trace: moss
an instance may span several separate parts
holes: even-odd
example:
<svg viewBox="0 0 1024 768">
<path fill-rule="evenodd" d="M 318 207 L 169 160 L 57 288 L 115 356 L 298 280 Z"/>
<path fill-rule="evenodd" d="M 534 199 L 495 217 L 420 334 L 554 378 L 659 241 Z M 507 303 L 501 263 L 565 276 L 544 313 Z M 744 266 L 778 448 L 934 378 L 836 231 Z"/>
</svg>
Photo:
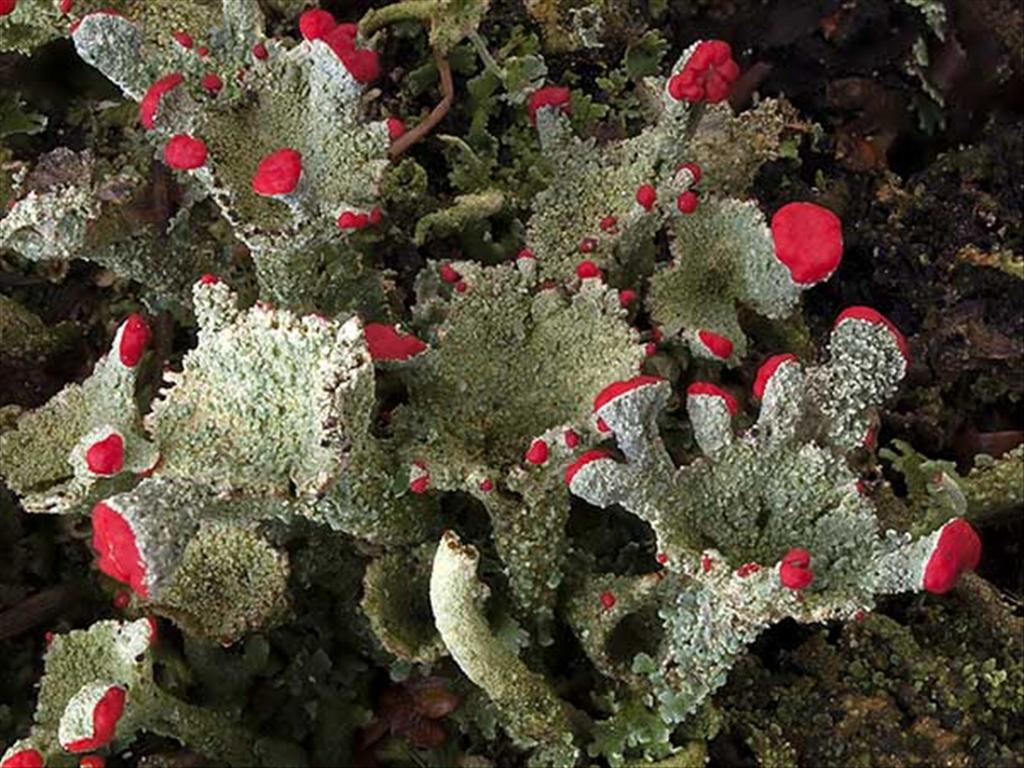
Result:
<svg viewBox="0 0 1024 768">
<path fill-rule="evenodd" d="M 738 666 L 719 701 L 733 726 L 746 736 L 765 767 L 771 765 L 769 746 L 760 745 L 757 729 L 774 728 L 793 746 L 799 764 L 867 766 L 1012 766 L 1024 759 L 1024 738 L 1020 729 L 1019 703 L 1024 695 L 1024 622 L 990 585 L 976 577 L 965 577 L 955 592 L 945 599 L 929 598 L 890 604 L 891 615 L 879 614 L 840 627 L 837 637 L 822 629 L 783 653 L 779 664 L 771 668 L 751 656 Z"/>
</svg>

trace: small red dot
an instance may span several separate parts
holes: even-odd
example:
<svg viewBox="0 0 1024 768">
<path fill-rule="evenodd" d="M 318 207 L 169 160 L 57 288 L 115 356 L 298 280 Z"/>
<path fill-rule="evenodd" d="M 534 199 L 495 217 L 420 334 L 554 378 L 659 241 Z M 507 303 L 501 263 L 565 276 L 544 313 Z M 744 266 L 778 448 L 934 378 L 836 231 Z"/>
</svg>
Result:
<svg viewBox="0 0 1024 768">
<path fill-rule="evenodd" d="M 201 87 L 206 91 L 212 95 L 216 95 L 223 87 L 223 81 L 216 73 L 206 73 L 201 79 Z"/>
<path fill-rule="evenodd" d="M 696 193 L 688 190 L 679 195 L 677 199 L 677 207 L 679 211 L 685 214 L 691 214 L 699 207 L 699 199 Z"/>
<path fill-rule="evenodd" d="M 694 163 L 684 163 L 679 166 L 677 170 L 688 170 L 693 177 L 693 184 L 699 183 L 702 177 L 702 170 L 698 164 Z"/>
<path fill-rule="evenodd" d="M 602 606 L 607 610 L 609 610 L 615 606 L 616 602 L 616 596 L 610 591 L 606 591 L 601 593 L 599 598 Z"/>
<path fill-rule="evenodd" d="M 525 455 L 525 460 L 531 464 L 538 465 L 545 463 L 549 455 L 549 450 L 545 440 L 537 439 L 532 442 Z"/>
<path fill-rule="evenodd" d="M 656 201 L 656 190 L 651 184 L 644 184 L 637 188 L 635 195 L 636 202 L 647 211 L 651 211 Z"/>
</svg>

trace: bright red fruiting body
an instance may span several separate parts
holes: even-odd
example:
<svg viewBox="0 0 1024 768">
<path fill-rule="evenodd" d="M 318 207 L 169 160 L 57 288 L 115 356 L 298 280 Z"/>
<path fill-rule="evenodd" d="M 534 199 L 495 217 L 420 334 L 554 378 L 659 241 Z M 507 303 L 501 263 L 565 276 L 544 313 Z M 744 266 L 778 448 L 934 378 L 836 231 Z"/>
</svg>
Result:
<svg viewBox="0 0 1024 768">
<path fill-rule="evenodd" d="M 689 162 L 689 163 L 680 164 L 676 170 L 687 170 L 693 178 L 692 184 L 696 184 L 699 183 L 702 177 L 702 168 L 696 163 Z"/>
<path fill-rule="evenodd" d="M 223 87 L 223 81 L 216 73 L 206 73 L 201 79 L 201 87 L 206 91 L 212 95 L 216 95 Z"/>
<path fill-rule="evenodd" d="M 576 474 L 586 466 L 595 461 L 608 459 L 611 460 L 610 456 L 604 449 L 593 449 L 585 452 L 565 470 L 564 479 L 567 486 L 571 486 L 572 481 Z"/>
<path fill-rule="evenodd" d="M 493 490 L 494 486 L 493 481 L 489 478 L 485 478 L 479 482 L 479 489 L 484 492 L 489 492 Z"/>
<path fill-rule="evenodd" d="M 468 285 L 464 280 L 459 280 L 455 285 L 455 291 L 459 293 L 465 293 L 468 289 Z"/>
<path fill-rule="evenodd" d="M 685 214 L 690 214 L 696 211 L 699 205 L 699 198 L 695 192 L 688 190 L 677 196 L 676 204 L 679 211 Z"/>
<path fill-rule="evenodd" d="M 569 87 L 549 86 L 534 91 L 528 99 L 527 108 L 531 124 L 536 125 L 536 117 L 538 110 L 545 108 L 557 108 L 565 114 L 571 114 L 571 93 Z"/>
<path fill-rule="evenodd" d="M 576 268 L 576 274 L 581 279 L 596 278 L 600 278 L 602 273 L 600 269 L 594 261 L 586 260 L 579 263 Z"/>
<path fill-rule="evenodd" d="M 956 518 L 946 524 L 941 530 L 934 550 L 925 568 L 922 585 L 925 590 L 937 594 L 946 593 L 954 587 L 960 574 L 965 571 L 973 571 L 980 561 L 982 547 L 980 538 L 971 525 L 963 518 Z"/>
<path fill-rule="evenodd" d="M 667 564 L 669 559 L 667 554 L 663 552 L 656 553 L 656 561 L 661 565 Z"/>
<path fill-rule="evenodd" d="M 764 392 L 771 378 L 782 364 L 799 359 L 796 355 L 791 353 L 785 353 L 772 356 L 765 361 L 758 369 L 752 389 L 754 397 L 759 400 L 763 399 Z"/>
<path fill-rule="evenodd" d="M 421 494 L 425 493 L 429 490 L 430 482 L 430 475 L 424 462 L 418 460 L 413 462 L 414 466 L 419 468 L 421 471 L 409 481 L 409 491 L 415 494 Z"/>
<path fill-rule="evenodd" d="M 636 292 L 630 289 L 623 289 L 619 291 L 619 302 L 621 307 L 627 307 L 636 301 L 637 296 Z"/>
<path fill-rule="evenodd" d="M 703 572 L 706 573 L 710 572 L 714 564 L 714 560 L 711 556 L 704 554 L 701 559 L 701 567 Z"/>
<path fill-rule="evenodd" d="M 616 398 L 641 387 L 656 384 L 665 380 L 660 377 L 645 375 L 641 375 L 626 380 L 616 381 L 602 389 L 595 397 L 593 404 L 593 411 L 596 412 Z"/>
<path fill-rule="evenodd" d="M 782 558 L 779 571 L 780 580 L 784 587 L 794 590 L 802 590 L 811 584 L 814 578 L 814 574 L 810 566 L 811 555 L 806 549 L 798 548 L 792 548 Z"/>
<path fill-rule="evenodd" d="M 739 404 L 735 397 L 722 388 L 708 382 L 693 382 L 687 389 L 687 397 L 700 396 L 711 396 L 721 398 L 724 402 L 730 414 L 734 417 L 739 411 Z"/>
<path fill-rule="evenodd" d="M 771 221 L 771 229 L 776 258 L 788 269 L 794 282 L 800 285 L 812 285 L 827 279 L 840 266 L 843 250 L 842 223 L 832 211 L 812 203 L 796 202 L 785 205 L 774 214 Z"/>
<path fill-rule="evenodd" d="M 668 90 L 673 99 L 694 102 L 705 101 L 711 103 L 721 102 L 726 99 L 740 73 L 739 65 L 732 59 L 730 44 L 717 40 L 700 42 L 687 61 L 683 69 L 669 80 Z"/>
<path fill-rule="evenodd" d="M 211 285 L 216 284 L 220 282 L 219 278 L 215 275 L 209 273 L 205 273 L 200 277 L 198 282 L 205 285 Z"/>
<path fill-rule="evenodd" d="M 536 258 L 534 254 L 531 250 L 523 248 L 517 255 L 517 259 L 534 260 Z"/>
<path fill-rule="evenodd" d="M 139 105 L 139 121 L 145 129 L 150 130 L 155 127 L 155 117 L 163 96 L 183 82 L 185 77 L 180 73 L 172 73 L 156 81 L 150 86 Z"/>
<path fill-rule="evenodd" d="M 357 26 L 353 24 L 337 24 L 330 13 L 320 10 L 311 10 L 301 15 L 299 24 L 303 37 L 307 40 L 320 40 L 330 47 L 352 77 L 360 84 L 366 84 L 378 78 L 380 74 L 379 58 L 376 52 L 368 49 L 356 48 Z"/>
<path fill-rule="evenodd" d="M 727 338 L 723 336 L 707 330 L 700 330 L 697 335 L 701 343 L 716 357 L 720 359 L 728 359 L 732 353 L 733 349 L 733 343 Z"/>
<path fill-rule="evenodd" d="M 272 197 L 282 195 L 287 195 L 294 192 L 300 181 L 303 169 L 301 153 L 291 148 L 281 148 L 265 156 L 259 163 L 251 182 L 251 188 L 257 195 Z"/>
<path fill-rule="evenodd" d="M 128 523 L 118 512 L 103 502 L 99 502 L 94 507 L 91 514 L 93 530 L 92 547 L 99 556 L 97 566 L 100 571 L 120 582 L 128 584 L 135 593 L 143 597 L 148 596 L 148 589 L 145 582 L 146 570 L 135 540 L 135 536 Z"/>
<path fill-rule="evenodd" d="M 838 327 L 843 322 L 847 320 L 859 320 L 875 324 L 883 325 L 892 335 L 904 359 L 909 363 L 910 359 L 909 347 L 904 336 L 894 324 L 886 317 L 872 308 L 864 306 L 852 306 L 842 311 L 835 321 L 834 327 Z"/>
<path fill-rule="evenodd" d="M 12 754 L 0 764 L 0 768 L 44 768 L 45 763 L 43 755 L 37 750 L 33 748 L 26 748 Z M 0 16 L 3 16 L 3 0 L 0 0 Z"/>
<path fill-rule="evenodd" d="M 635 193 L 635 199 L 637 203 L 646 210 L 651 211 L 656 201 L 657 195 L 655 188 L 649 184 L 643 184 L 638 187 Z"/>
<path fill-rule="evenodd" d="M 356 50 L 356 39 L 358 32 L 358 27 L 353 24 L 339 24 L 323 36 L 321 39 L 333 52 L 340 59 Z"/>
<path fill-rule="evenodd" d="M 200 45 L 196 50 L 197 55 L 201 57 L 205 57 L 209 55 L 210 49 L 204 45 Z"/>
<path fill-rule="evenodd" d="M 15 9 L 17 4 L 17 0 L 0 0 L 0 17 L 2 17 L 11 14 Z M 5 768 L 7 764 L 5 763 Z"/>
<path fill-rule="evenodd" d="M 391 140 L 394 141 L 403 135 L 406 131 L 406 127 L 404 123 L 401 119 L 394 117 L 388 117 L 386 120 L 387 129 Z"/>
<path fill-rule="evenodd" d="M 106 764 L 105 759 L 102 755 L 96 754 L 83 756 L 80 760 L 78 768 L 105 768 Z"/>
<path fill-rule="evenodd" d="M 61 0 L 59 5 L 59 9 L 62 14 L 70 14 L 73 9 L 73 0 Z"/>
<path fill-rule="evenodd" d="M 374 51 L 367 49 L 354 49 L 350 51 L 343 52 L 338 56 L 347 70 L 357 82 L 364 85 L 374 81 L 380 76 L 380 66 L 378 54 Z"/>
<path fill-rule="evenodd" d="M 372 208 L 368 216 L 368 224 L 375 226 L 381 222 L 383 214 L 380 208 L 375 206 L 376 207 Z"/>
<path fill-rule="evenodd" d="M 299 18 L 299 26 L 300 32 L 305 40 L 314 40 L 322 38 L 334 29 L 337 25 L 333 15 L 324 10 L 316 9 L 305 11 Z"/>
<path fill-rule="evenodd" d="M 657 345 L 653 342 L 649 342 L 644 345 L 644 352 L 646 357 L 650 357 L 657 353 Z"/>
<path fill-rule="evenodd" d="M 131 594 L 126 590 L 121 589 L 116 591 L 112 599 L 112 604 L 115 609 L 124 611 L 131 604 Z"/>
<path fill-rule="evenodd" d="M 365 213 L 350 211 L 344 211 L 339 216 L 337 222 L 338 227 L 345 230 L 360 230 L 366 227 L 369 223 L 369 216 Z"/>
<path fill-rule="evenodd" d="M 609 215 L 602 218 L 599 223 L 599 228 L 605 232 L 615 232 L 617 228 L 617 217 Z"/>
<path fill-rule="evenodd" d="M 443 282 L 451 284 L 457 283 L 461 278 L 461 274 L 448 264 L 442 264 L 439 270 L 439 274 Z"/>
<path fill-rule="evenodd" d="M 573 429 L 566 429 L 563 434 L 563 439 L 565 446 L 571 450 L 576 448 L 579 443 L 579 436 Z"/>
<path fill-rule="evenodd" d="M 736 569 L 736 575 L 741 578 L 744 578 L 754 573 L 758 572 L 761 568 L 760 564 L 755 562 L 751 562 L 742 565 Z"/>
<path fill-rule="evenodd" d="M 182 31 L 175 31 L 171 33 L 176 42 L 186 49 L 191 49 L 194 44 L 193 38 L 186 32 Z"/>
<path fill-rule="evenodd" d="M 598 244 L 594 238 L 588 237 L 581 241 L 578 247 L 579 252 L 587 254 L 592 253 L 596 248 Z"/>
<path fill-rule="evenodd" d="M 152 338 L 152 333 L 148 324 L 143 316 L 138 313 L 133 313 L 125 321 L 121 335 L 118 352 L 120 361 L 127 367 L 133 367 L 140 361 Z"/>
<path fill-rule="evenodd" d="M 123 713 L 126 696 L 126 689 L 118 685 L 112 685 L 104 694 L 94 707 L 92 715 L 93 725 L 93 735 L 88 738 L 81 739 L 62 745 L 67 752 L 78 753 L 96 750 L 106 745 L 113 739 L 117 725 Z"/>
<path fill-rule="evenodd" d="M 600 594 L 599 599 L 602 606 L 605 610 L 609 610 L 613 608 L 617 602 L 616 597 L 612 591 L 605 591 Z"/>
<path fill-rule="evenodd" d="M 269 53 L 264 43 L 257 43 L 252 46 L 251 53 L 258 60 L 267 60 Z"/>
<path fill-rule="evenodd" d="M 193 170 L 204 165 L 208 155 L 206 144 L 200 139 L 184 134 L 178 134 L 170 138 L 164 147 L 163 156 L 165 163 L 171 168 L 177 170 Z"/>
<path fill-rule="evenodd" d="M 113 433 L 103 439 L 93 444 L 86 450 L 85 457 L 86 464 L 90 472 L 99 475 L 109 476 L 117 473 L 124 467 L 124 442 L 122 436 L 117 433 Z"/>
<path fill-rule="evenodd" d="M 549 454 L 549 449 L 546 442 L 541 439 L 535 439 L 531 444 L 524 457 L 527 462 L 534 465 L 539 465 L 543 464 L 547 461 Z"/>
<path fill-rule="evenodd" d="M 392 325 L 376 323 L 365 324 L 364 335 L 371 358 L 375 360 L 406 360 L 427 349 L 427 345 L 414 335 L 401 333 Z"/>
</svg>

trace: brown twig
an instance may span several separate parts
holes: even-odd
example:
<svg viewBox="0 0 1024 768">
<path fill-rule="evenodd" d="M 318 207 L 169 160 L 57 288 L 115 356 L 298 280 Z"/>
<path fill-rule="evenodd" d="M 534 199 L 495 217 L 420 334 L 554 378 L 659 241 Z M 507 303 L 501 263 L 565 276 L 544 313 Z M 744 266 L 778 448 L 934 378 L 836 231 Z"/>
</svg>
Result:
<svg viewBox="0 0 1024 768">
<path fill-rule="evenodd" d="M 15 637 L 39 624 L 50 621 L 59 616 L 70 606 L 81 599 L 84 591 L 81 587 L 70 583 L 64 583 L 38 593 L 0 614 L 0 641 Z"/>
<path fill-rule="evenodd" d="M 446 58 L 439 53 L 434 56 L 440 77 L 442 100 L 435 106 L 424 120 L 398 138 L 391 146 L 389 154 L 393 160 L 398 157 L 430 132 L 447 114 L 452 104 L 454 96 L 454 85 L 450 66 Z"/>
</svg>

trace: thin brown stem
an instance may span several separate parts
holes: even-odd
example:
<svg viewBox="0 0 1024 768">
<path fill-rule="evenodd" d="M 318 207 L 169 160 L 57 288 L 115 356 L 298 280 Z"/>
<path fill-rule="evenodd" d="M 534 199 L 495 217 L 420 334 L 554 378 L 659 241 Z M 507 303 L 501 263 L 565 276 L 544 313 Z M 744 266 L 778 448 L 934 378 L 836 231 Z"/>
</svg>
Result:
<svg viewBox="0 0 1024 768">
<path fill-rule="evenodd" d="M 454 85 L 450 66 L 446 58 L 440 53 L 435 54 L 437 68 L 440 76 L 440 85 L 442 96 L 441 101 L 435 106 L 424 120 L 398 138 L 391 146 L 389 154 L 392 159 L 397 158 L 417 142 L 427 135 L 447 114 L 453 102 L 454 96 Z"/>
</svg>

